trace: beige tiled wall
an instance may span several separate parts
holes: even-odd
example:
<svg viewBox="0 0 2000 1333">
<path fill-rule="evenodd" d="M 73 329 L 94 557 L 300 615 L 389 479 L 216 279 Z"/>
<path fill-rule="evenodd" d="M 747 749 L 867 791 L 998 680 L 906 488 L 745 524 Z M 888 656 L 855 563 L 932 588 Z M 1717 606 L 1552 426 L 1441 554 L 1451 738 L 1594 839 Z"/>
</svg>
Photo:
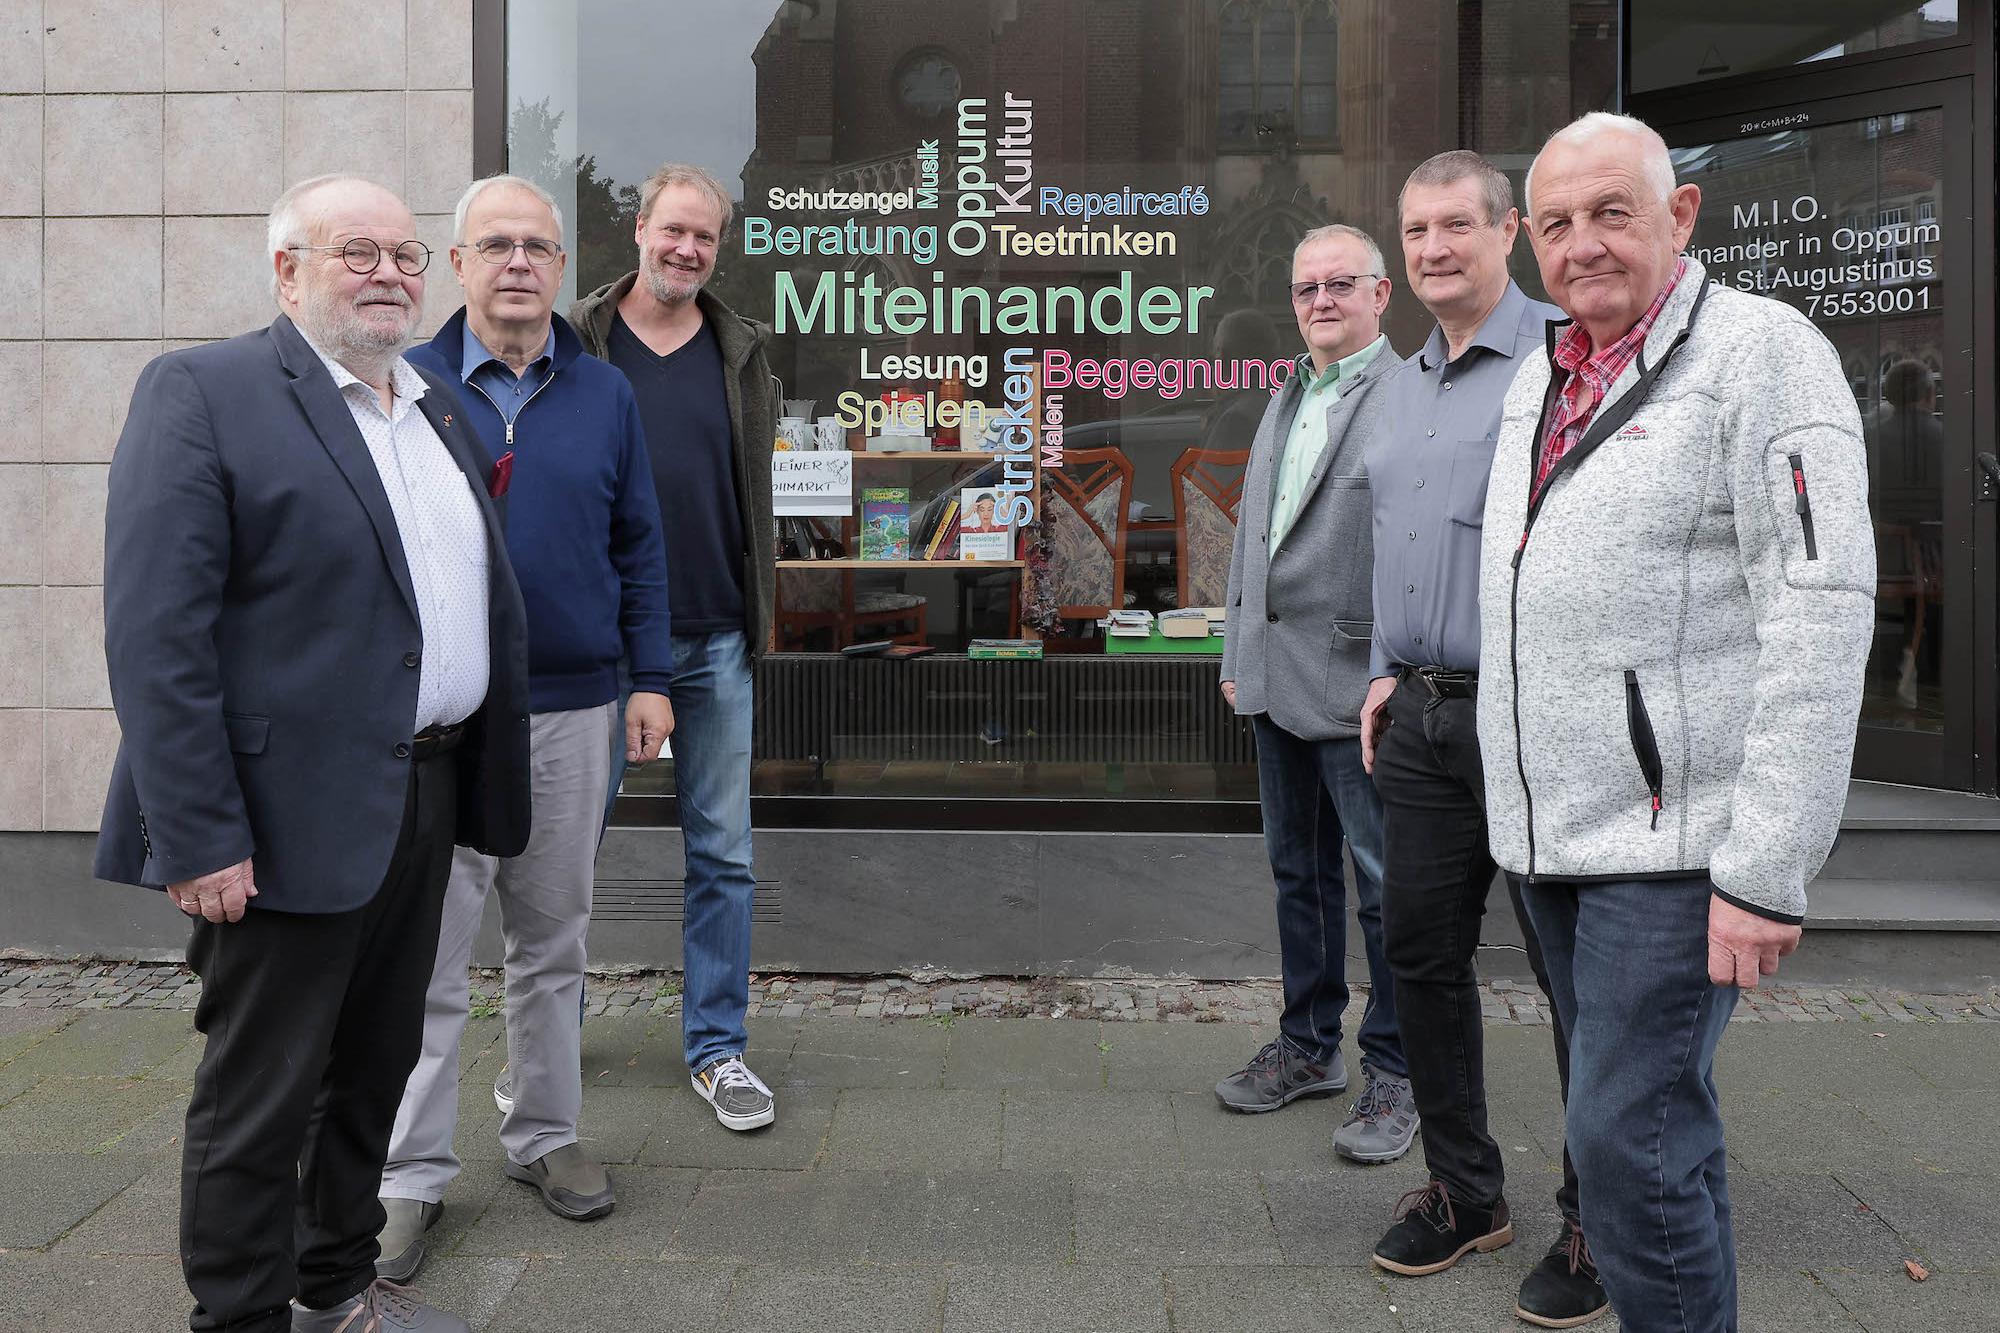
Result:
<svg viewBox="0 0 2000 1333">
<path fill-rule="evenodd" d="M 0 325 L 0 831 L 94 829 L 117 739 L 102 659 L 102 546 L 107 469 L 138 371 L 160 351 L 261 326 L 272 317 L 262 246 L 264 213 L 287 181 L 326 170 L 362 171 L 403 193 L 419 216 L 419 235 L 436 248 L 448 242 L 450 209 L 472 172 L 471 0 L 0 0 L 0 308 L 9 316 Z M 456 290 L 441 259 L 432 271 L 427 324 L 434 328 L 453 309 Z"/>
</svg>

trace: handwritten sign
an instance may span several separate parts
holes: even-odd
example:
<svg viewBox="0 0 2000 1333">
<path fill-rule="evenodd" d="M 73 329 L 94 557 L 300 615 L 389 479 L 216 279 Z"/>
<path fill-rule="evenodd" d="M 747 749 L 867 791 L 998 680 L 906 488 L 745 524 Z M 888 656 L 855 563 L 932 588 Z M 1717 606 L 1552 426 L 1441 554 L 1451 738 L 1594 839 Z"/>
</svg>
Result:
<svg viewBox="0 0 2000 1333">
<path fill-rule="evenodd" d="M 780 451 L 773 454 L 772 468 L 774 509 L 779 516 L 845 516 L 853 510 L 852 490 L 853 457 L 850 451 Z"/>
</svg>

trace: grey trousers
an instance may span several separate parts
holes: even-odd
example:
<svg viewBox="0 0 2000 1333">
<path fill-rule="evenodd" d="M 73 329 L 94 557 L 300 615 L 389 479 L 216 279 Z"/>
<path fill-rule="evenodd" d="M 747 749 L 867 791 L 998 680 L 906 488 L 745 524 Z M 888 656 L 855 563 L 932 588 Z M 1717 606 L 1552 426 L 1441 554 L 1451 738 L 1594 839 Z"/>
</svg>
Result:
<svg viewBox="0 0 2000 1333">
<path fill-rule="evenodd" d="M 500 1138 L 509 1159 L 522 1166 L 575 1141 L 582 1100 L 579 1013 L 595 860 L 609 767 L 610 732 L 622 724 L 616 700 L 590 709 L 535 714 L 531 721 L 532 833 L 526 851 L 514 858 L 493 858 L 459 847 L 454 856 L 433 973 L 427 990 L 422 1053 L 401 1099 L 380 1187 L 381 1197 L 437 1201 L 462 1166 L 452 1147 L 459 1102 L 459 1045 L 469 1012 L 468 968 L 488 889 L 498 890 L 505 951 L 507 1036 L 514 1109 L 501 1121 Z"/>
</svg>

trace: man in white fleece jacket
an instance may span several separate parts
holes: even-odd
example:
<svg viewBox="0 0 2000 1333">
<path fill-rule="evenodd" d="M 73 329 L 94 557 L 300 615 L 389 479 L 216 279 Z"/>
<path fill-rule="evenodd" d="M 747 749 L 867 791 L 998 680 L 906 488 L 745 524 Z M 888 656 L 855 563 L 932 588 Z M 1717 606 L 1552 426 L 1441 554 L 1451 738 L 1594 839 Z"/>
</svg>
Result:
<svg viewBox="0 0 2000 1333">
<path fill-rule="evenodd" d="M 1488 492 L 1482 545 L 1480 731 L 1492 852 L 1502 868 L 1520 875 L 1571 1047 L 1567 1137 L 1580 1177 L 1583 1224 L 1608 1293 L 1627 1333 L 1736 1330 L 1736 1272 L 1712 1057 L 1738 995 L 1798 945 L 1809 882 L 1830 850 L 1843 804 L 1873 622 L 1874 560 L 1861 423 L 1833 348 L 1790 306 L 1709 283 L 1701 264 L 1682 256 L 1700 205 L 1697 185 L 1677 186 L 1665 144 L 1642 122 L 1596 112 L 1551 136 L 1528 175 L 1528 229 L 1546 288 L 1573 322 L 1551 327 L 1549 354 L 1527 359 L 1508 396 Z"/>
</svg>

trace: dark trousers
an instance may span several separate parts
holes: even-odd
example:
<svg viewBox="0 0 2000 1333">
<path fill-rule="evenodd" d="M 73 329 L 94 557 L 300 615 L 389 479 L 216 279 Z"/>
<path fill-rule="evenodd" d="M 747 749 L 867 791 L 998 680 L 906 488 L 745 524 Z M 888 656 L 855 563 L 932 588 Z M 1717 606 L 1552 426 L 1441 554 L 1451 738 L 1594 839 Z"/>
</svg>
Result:
<svg viewBox="0 0 2000 1333">
<path fill-rule="evenodd" d="M 1475 963 L 1486 899 L 1497 870 L 1489 849 L 1474 699 L 1435 699 L 1421 682 L 1400 683 L 1387 704 L 1391 723 L 1377 748 L 1374 776 L 1384 809 L 1384 945 L 1395 980 L 1397 1007 L 1429 1171 L 1457 1201 L 1484 1208 L 1501 1195 L 1504 1175 L 1501 1152 L 1488 1130 L 1483 1058 L 1482 1014 Z M 1522 904 L 1519 887 L 1509 876 L 1509 888 L 1533 973 L 1546 996 L 1550 985 L 1536 932 Z M 1566 1147 L 1558 1207 L 1567 1220 L 1579 1219 L 1577 1176 Z M 1553 1041 L 1565 1103 L 1569 1086 L 1569 1045 L 1557 1009 Z"/>
<path fill-rule="evenodd" d="M 1628 1333 L 1736 1333 L 1737 1282 L 1723 1124 L 1711 1066 L 1739 992 L 1709 981 L 1707 925 L 1713 886 L 1704 876 L 1682 879 L 1581 885 L 1540 881 L 1526 892 L 1526 903 L 1546 946 L 1555 1006 L 1570 1032 L 1578 1090 L 1567 1106 L 1567 1136 L 1584 1166 L 1583 1219 L 1607 1292 Z"/>
<path fill-rule="evenodd" d="M 445 755 L 413 763 L 397 849 L 377 894 L 363 908 L 336 914 L 295 914 L 251 908 L 236 923 L 195 922 L 187 959 L 203 983 L 194 1026 L 208 1037 L 187 1116 L 182 1169 L 181 1242 L 184 1276 L 196 1301 L 190 1329 L 282 1333 L 290 1329 L 289 1300 L 323 1308 L 350 1298 L 372 1283 L 384 1213 L 376 1194 L 400 1097 L 421 1050 L 425 994 L 435 957 L 456 821 L 457 757 Z"/>
<path fill-rule="evenodd" d="M 1357 912 L 1371 987 L 1356 1039 L 1363 1061 L 1371 1069 L 1389 1077 L 1405 1077 L 1391 978 L 1384 955 L 1381 916 L 1382 817 L 1379 798 L 1361 762 L 1359 739 L 1302 740 L 1260 714 L 1254 717 L 1263 829 L 1276 890 L 1284 1000 L 1279 1030 L 1290 1046 L 1310 1060 L 1326 1064 L 1338 1055 L 1349 990 L 1346 980 L 1347 923 L 1343 843 L 1353 860 Z"/>
</svg>

